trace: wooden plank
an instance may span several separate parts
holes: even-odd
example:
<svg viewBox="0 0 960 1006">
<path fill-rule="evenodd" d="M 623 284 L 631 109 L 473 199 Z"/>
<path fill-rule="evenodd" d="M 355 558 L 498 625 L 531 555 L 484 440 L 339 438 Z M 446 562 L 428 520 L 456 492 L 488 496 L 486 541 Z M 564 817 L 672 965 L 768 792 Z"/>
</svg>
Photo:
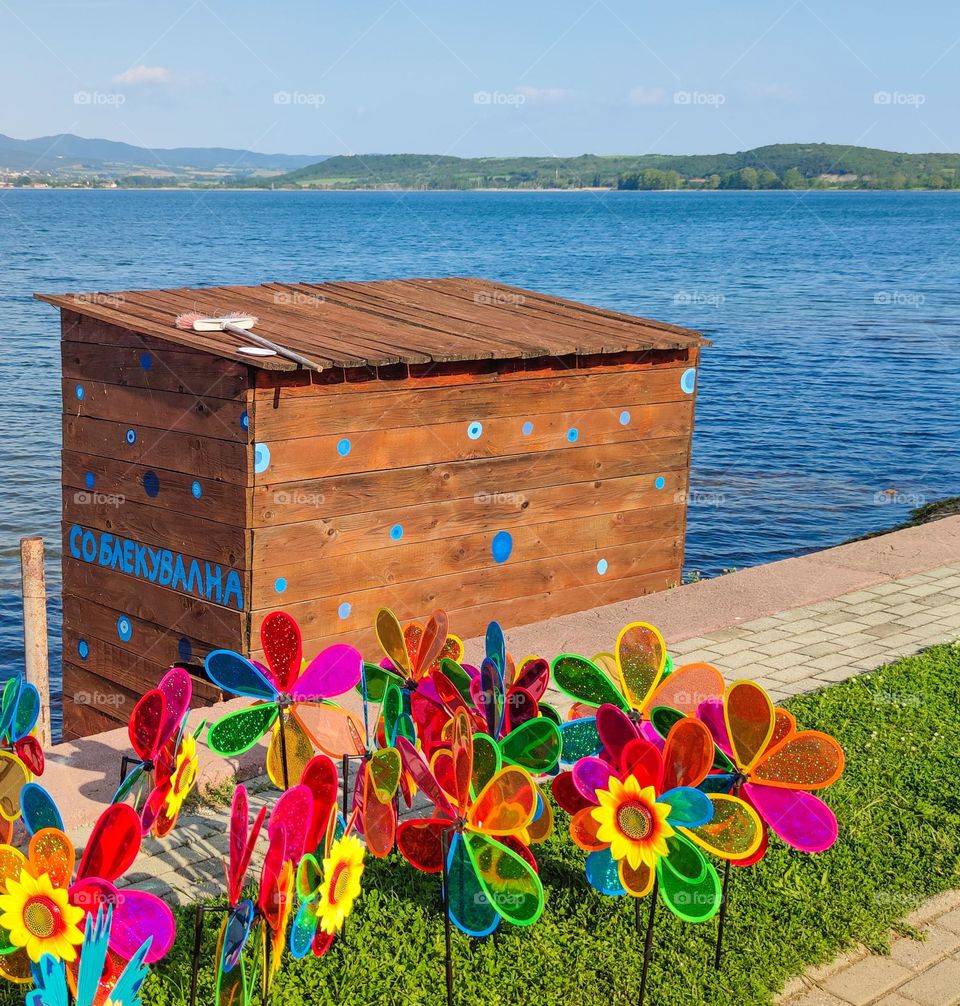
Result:
<svg viewBox="0 0 960 1006">
<path fill-rule="evenodd" d="M 196 396 L 232 400 L 243 399 L 248 382 L 249 368 L 245 365 L 194 352 L 178 352 L 169 347 L 162 350 L 125 346 L 106 346 L 83 342 L 64 341 L 61 345 L 62 375 L 71 382 L 94 380 L 107 384 Z"/>
<path fill-rule="evenodd" d="M 373 389 L 369 395 L 353 395 L 347 404 L 337 395 L 286 398 L 281 394 L 278 401 L 256 400 L 257 438 L 267 441 L 436 424 L 437 420 L 466 422 L 516 416 L 532 417 L 547 414 L 592 410 L 604 405 L 620 410 L 638 405 L 688 401 L 689 397 L 680 387 L 684 367 L 639 373 L 632 372 L 585 376 L 572 375 L 532 381 L 508 390 L 489 384 L 466 384 L 452 388 L 432 388 L 409 390 Z"/>
<path fill-rule="evenodd" d="M 246 442 L 249 433 L 240 423 L 247 412 L 245 402 L 161 391 L 127 387 L 88 380 L 78 381 L 66 377 L 62 382 L 64 413 L 124 423 L 129 426 L 196 434 L 215 439 Z"/>
<path fill-rule="evenodd" d="M 487 419 L 477 416 L 483 427 L 475 440 L 468 433 L 472 424 L 464 421 L 417 427 L 366 431 L 345 437 L 335 434 L 268 442 L 269 462 L 254 477 L 255 485 L 268 485 L 298 479 L 321 478 L 341 474 L 450 461 L 532 453 L 560 448 L 567 444 L 583 448 L 603 443 L 636 441 L 688 435 L 691 429 L 692 401 L 631 407 L 629 423 L 621 423 L 621 407 L 545 414 L 533 420 L 533 429 L 525 433 L 526 416 Z"/>
<path fill-rule="evenodd" d="M 533 465 L 528 455 L 514 455 L 348 474 L 321 479 L 297 480 L 253 489 L 250 522 L 254 528 L 381 509 L 387 500 L 394 507 L 476 496 L 494 506 L 501 495 L 549 486 L 684 469 L 688 460 L 689 437 L 674 437 L 541 452 Z"/>
<path fill-rule="evenodd" d="M 400 542 L 381 548 L 338 556 L 335 562 L 291 553 L 285 563 L 271 567 L 255 566 L 252 575 L 251 609 L 270 608 L 318 598 L 339 597 L 346 591 L 376 587 L 388 590 L 411 581 L 451 573 L 459 574 L 492 567 L 490 532 L 482 532 L 439 540 L 405 544 Z M 639 550 L 650 540 L 667 539 L 680 540 L 684 507 L 679 503 L 518 527 L 512 531 L 513 553 L 526 561 L 632 544 Z"/>
<path fill-rule="evenodd" d="M 245 485 L 253 481 L 252 446 L 239 442 L 171 431 L 162 431 L 84 416 L 65 416 L 63 420 L 63 445 L 65 449 L 141 465 L 155 469 L 178 471 L 197 477 Z"/>
<path fill-rule="evenodd" d="M 131 689 L 123 689 L 114 684 L 106 687 L 101 680 L 86 670 L 64 661 L 63 667 L 62 702 L 63 741 L 70 741 L 115 729 L 125 725 L 138 697 Z M 112 775 L 115 770 L 119 778 L 119 759 L 116 766 L 104 766 L 104 770 Z"/>
<path fill-rule="evenodd" d="M 205 560 L 236 570 L 248 569 L 250 564 L 248 535 L 244 527 L 187 515 L 176 508 L 176 498 L 168 499 L 171 508 L 150 506 L 119 496 L 64 487 L 62 492 L 64 525 L 77 525 L 129 539 L 141 544 L 182 554 L 184 563 L 199 559 L 202 569 Z M 164 502 L 165 490 L 162 482 L 157 501 Z"/>
<path fill-rule="evenodd" d="M 293 603 L 283 602 L 282 609 L 298 620 L 305 637 L 329 631 L 330 627 L 340 626 L 348 632 L 374 624 L 377 610 L 388 605 L 402 621 L 435 607 L 454 610 L 471 605 L 481 598 L 486 604 L 516 598 L 516 607 L 522 607 L 528 599 L 555 590 L 562 590 L 678 567 L 682 545 L 678 536 L 644 542 L 584 549 L 579 551 L 530 561 L 518 561 L 512 557 L 509 563 L 498 565 L 491 560 L 484 568 L 454 572 L 425 579 L 378 585 L 366 590 L 349 589 L 354 585 L 345 580 L 341 592 L 332 596 Z M 252 612 L 251 630 L 257 634 L 264 617 L 279 606 L 275 604 Z M 605 575 L 598 572 L 598 563 L 602 560 L 608 564 Z"/>
<path fill-rule="evenodd" d="M 253 530 L 253 567 L 266 569 L 281 565 L 293 555 L 311 555 L 317 560 L 381 548 L 389 539 L 391 527 L 398 524 L 403 527 L 403 542 L 408 543 L 458 537 L 462 535 L 503 530 L 571 518 L 665 505 L 687 488 L 687 471 L 674 471 L 658 476 L 647 474 L 594 482 L 527 490 L 498 501 L 495 507 L 476 499 L 454 500 L 347 515 Z M 662 488 L 657 488 L 656 479 L 663 477 Z"/>
</svg>

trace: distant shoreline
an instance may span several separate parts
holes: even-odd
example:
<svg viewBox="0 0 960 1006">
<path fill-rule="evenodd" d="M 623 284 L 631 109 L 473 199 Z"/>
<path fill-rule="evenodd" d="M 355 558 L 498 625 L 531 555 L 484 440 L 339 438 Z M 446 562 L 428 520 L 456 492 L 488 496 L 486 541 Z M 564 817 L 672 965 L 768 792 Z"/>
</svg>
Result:
<svg viewBox="0 0 960 1006">
<path fill-rule="evenodd" d="M 206 188 L 202 186 L 0 186 L 0 194 L 13 191 L 48 192 L 173 192 L 194 193 L 255 193 L 344 194 L 367 193 L 392 194 L 532 194 L 615 193 L 629 196 L 706 194 L 723 196 L 736 194 L 773 195 L 892 193 L 931 193 L 939 195 L 960 193 L 960 189 L 908 188 L 890 188 L 814 187 L 791 189 L 719 189 L 697 188 L 657 189 L 619 189 L 612 187 L 526 188 L 374 188 L 370 187 L 338 188 L 317 186 L 268 188 L 248 186 Z"/>
</svg>

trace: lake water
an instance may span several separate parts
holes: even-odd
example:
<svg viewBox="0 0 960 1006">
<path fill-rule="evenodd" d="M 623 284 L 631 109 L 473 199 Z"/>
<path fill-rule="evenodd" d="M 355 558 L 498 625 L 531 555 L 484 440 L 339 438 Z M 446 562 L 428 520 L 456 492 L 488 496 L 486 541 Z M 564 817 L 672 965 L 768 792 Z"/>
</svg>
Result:
<svg viewBox="0 0 960 1006">
<path fill-rule="evenodd" d="M 913 505 L 960 493 L 960 288 L 958 284 L 960 193 L 235 193 L 5 190 L 0 192 L 0 418 L 3 491 L 0 495 L 0 657 L 5 670 L 22 664 L 18 539 L 35 532 L 48 539 L 53 665 L 59 665 L 59 332 L 57 311 L 31 299 L 34 292 L 452 275 L 482 276 L 701 329 L 715 341 L 700 369 L 686 567 L 705 575 L 795 555 L 898 523 Z"/>
</svg>

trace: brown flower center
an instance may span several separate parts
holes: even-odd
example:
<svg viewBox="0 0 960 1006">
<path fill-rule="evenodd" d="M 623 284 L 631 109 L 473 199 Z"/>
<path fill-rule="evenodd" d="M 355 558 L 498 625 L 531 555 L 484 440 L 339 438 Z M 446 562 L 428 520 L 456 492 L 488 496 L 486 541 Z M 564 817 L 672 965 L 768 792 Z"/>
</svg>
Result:
<svg viewBox="0 0 960 1006">
<path fill-rule="evenodd" d="M 349 868 L 345 863 L 340 863 L 336 865 L 330 887 L 331 893 L 331 903 L 335 906 L 345 897 L 350 878 Z"/>
<path fill-rule="evenodd" d="M 62 916 L 59 908 L 53 900 L 45 896 L 36 896 L 27 900 L 24 907 L 23 916 L 25 928 L 35 937 L 42 939 L 48 939 L 54 936 L 62 927 Z"/>
<path fill-rule="evenodd" d="M 631 840 L 638 841 L 648 838 L 653 830 L 653 814 L 647 805 L 635 800 L 623 804 L 617 809 L 616 818 L 617 825 L 622 834 Z"/>
</svg>

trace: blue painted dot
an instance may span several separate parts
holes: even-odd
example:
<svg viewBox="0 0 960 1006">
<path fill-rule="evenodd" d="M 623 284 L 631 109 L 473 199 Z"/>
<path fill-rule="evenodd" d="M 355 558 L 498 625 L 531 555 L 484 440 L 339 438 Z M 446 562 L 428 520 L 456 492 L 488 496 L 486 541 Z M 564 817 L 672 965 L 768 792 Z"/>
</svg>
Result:
<svg viewBox="0 0 960 1006">
<path fill-rule="evenodd" d="M 277 593 L 283 593 L 287 588 L 288 584 L 286 579 L 282 577 L 278 577 L 275 582 L 275 589 Z"/>
<path fill-rule="evenodd" d="M 85 389 L 81 384 L 77 384 L 75 389 L 75 393 L 77 400 L 83 401 L 85 397 Z"/>
<path fill-rule="evenodd" d="M 528 436 L 532 434 L 534 428 L 534 424 L 530 421 L 527 421 L 523 423 L 521 430 L 523 436 Z"/>
<path fill-rule="evenodd" d="M 192 484 L 191 489 L 192 496 L 196 499 L 200 499 L 203 494 L 203 490 L 202 486 L 200 482 L 195 480 Z"/>
<path fill-rule="evenodd" d="M 655 480 L 655 489 L 662 490 L 665 486 L 665 478 L 662 476 L 658 476 Z"/>
<path fill-rule="evenodd" d="M 139 360 L 140 365 L 143 370 L 148 371 L 152 368 L 153 362 L 151 355 L 145 352 L 140 355 Z"/>
<path fill-rule="evenodd" d="M 255 444 L 254 462 L 255 472 L 259 474 L 267 470 L 270 463 L 270 451 L 267 445 L 262 443 Z"/>
<path fill-rule="evenodd" d="M 182 663 L 187 663 L 191 660 L 193 652 L 190 640 L 186 638 L 181 638 L 178 642 L 177 646 L 178 658 Z"/>
<path fill-rule="evenodd" d="M 132 636 L 132 625 L 128 617 L 124 615 L 121 615 L 117 622 L 117 630 L 119 638 L 125 642 L 130 640 Z"/>
<path fill-rule="evenodd" d="M 352 609 L 352 605 L 348 602 L 342 602 L 338 608 L 338 616 L 341 620 L 345 620 L 350 616 Z"/>
<path fill-rule="evenodd" d="M 403 528 L 401 524 L 395 524 L 390 530 L 390 538 L 396 541 L 401 539 L 403 535 Z"/>
<path fill-rule="evenodd" d="M 569 442 L 574 443 L 578 440 L 579 432 L 577 428 L 570 428 L 567 433 L 566 437 Z"/>
<path fill-rule="evenodd" d="M 128 444 L 132 445 L 136 442 L 137 438 L 136 432 L 132 429 L 128 429 L 126 432 L 126 440 Z"/>
<path fill-rule="evenodd" d="M 242 429 L 247 430 L 249 429 L 249 417 L 247 411 L 243 411 L 240 417 L 239 423 Z"/>
<path fill-rule="evenodd" d="M 89 655 L 89 642 L 85 639 L 79 639 L 77 646 L 77 651 L 79 656 L 82 660 L 86 660 Z"/>
<path fill-rule="evenodd" d="M 605 575 L 608 569 L 608 561 L 602 557 L 597 563 L 596 567 L 598 574 L 602 576 Z"/>
<path fill-rule="evenodd" d="M 95 485 L 95 477 L 92 472 L 85 472 L 84 480 L 85 486 L 88 490 L 92 490 Z"/>
<path fill-rule="evenodd" d="M 475 440 L 479 439 L 483 432 L 483 426 L 481 422 L 477 421 L 473 421 L 468 425 L 467 432 L 468 439 Z"/>
<path fill-rule="evenodd" d="M 337 451 L 340 456 L 345 457 L 350 454 L 352 446 L 349 439 L 344 438 L 337 442 Z"/>
<path fill-rule="evenodd" d="M 147 471 L 143 477 L 143 484 L 146 494 L 151 497 L 156 497 L 160 490 L 160 484 L 158 476 L 152 471 Z"/>
<path fill-rule="evenodd" d="M 492 539 L 491 550 L 494 561 L 498 563 L 502 563 L 508 560 L 512 552 L 513 542 L 511 534 L 506 531 L 498 531 Z"/>
<path fill-rule="evenodd" d="M 687 394 L 692 394 L 695 388 L 696 382 L 696 368 L 688 368 L 683 373 L 680 380 L 681 390 Z"/>
<path fill-rule="evenodd" d="M 625 410 L 620 413 L 619 418 L 619 422 L 621 426 L 626 426 L 630 423 L 631 419 L 631 412 Z"/>
</svg>

